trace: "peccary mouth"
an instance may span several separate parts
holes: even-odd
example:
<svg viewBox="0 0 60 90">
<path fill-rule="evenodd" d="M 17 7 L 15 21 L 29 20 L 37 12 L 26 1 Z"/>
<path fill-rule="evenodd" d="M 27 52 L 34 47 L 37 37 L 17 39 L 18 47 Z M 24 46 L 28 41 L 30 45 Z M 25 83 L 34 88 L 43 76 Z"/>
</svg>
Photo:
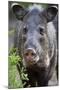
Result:
<svg viewBox="0 0 60 90">
<path fill-rule="evenodd" d="M 36 64 L 39 60 L 39 56 L 37 55 L 36 57 L 32 58 L 26 58 L 24 57 L 25 62 L 29 65 L 31 65 Z"/>
<path fill-rule="evenodd" d="M 23 62 L 25 65 L 25 66 L 29 67 L 30 66 L 37 65 L 42 68 L 45 67 L 47 68 L 48 67 L 50 63 L 48 55 L 47 54 L 45 59 L 41 61 L 39 56 L 37 55 L 36 57 L 31 59 L 32 58 L 26 59 L 28 58 L 23 57 Z"/>
</svg>

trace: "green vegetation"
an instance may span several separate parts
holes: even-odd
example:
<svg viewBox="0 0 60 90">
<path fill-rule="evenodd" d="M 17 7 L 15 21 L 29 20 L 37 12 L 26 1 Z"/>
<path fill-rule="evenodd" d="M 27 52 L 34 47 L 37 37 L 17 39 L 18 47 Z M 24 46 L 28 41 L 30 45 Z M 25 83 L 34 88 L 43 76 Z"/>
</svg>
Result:
<svg viewBox="0 0 60 90">
<path fill-rule="evenodd" d="M 10 29 L 8 32 L 9 35 L 14 35 L 15 31 L 15 29 Z"/>
<path fill-rule="evenodd" d="M 30 6 L 29 5 L 37 4 L 38 5 L 42 5 L 43 7 L 47 7 L 48 5 L 43 3 L 39 3 L 27 2 L 19 2 L 19 4 L 25 8 L 26 6 L 26 8 Z M 18 3 L 18 2 L 17 1 L 17 3 Z"/>
<path fill-rule="evenodd" d="M 8 84 L 9 88 L 22 88 L 26 85 L 26 81 L 30 80 L 28 79 L 28 75 L 27 75 L 25 67 L 23 66 L 22 59 L 18 54 L 17 56 L 17 49 L 16 48 L 12 48 L 9 53 L 8 61 L 9 59 L 8 64 L 8 82 L 9 80 Z M 19 67 L 19 71 L 18 72 L 17 65 Z M 26 86 L 29 87 L 29 86 L 30 85 Z"/>
</svg>

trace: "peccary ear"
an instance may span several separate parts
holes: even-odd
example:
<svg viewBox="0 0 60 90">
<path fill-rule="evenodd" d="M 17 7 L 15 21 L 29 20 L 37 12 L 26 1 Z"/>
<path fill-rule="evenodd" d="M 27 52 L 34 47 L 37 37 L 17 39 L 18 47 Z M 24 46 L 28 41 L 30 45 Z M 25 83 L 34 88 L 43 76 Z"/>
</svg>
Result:
<svg viewBox="0 0 60 90">
<path fill-rule="evenodd" d="M 18 20 L 22 20 L 25 15 L 26 15 L 27 11 L 27 10 L 23 8 L 20 4 L 16 3 L 13 3 L 11 7 L 13 11 L 13 12 Z"/>
<path fill-rule="evenodd" d="M 57 13 L 58 9 L 57 6 L 52 6 L 48 8 L 47 7 L 46 14 L 47 22 L 48 22 L 52 21 L 55 17 Z"/>
</svg>

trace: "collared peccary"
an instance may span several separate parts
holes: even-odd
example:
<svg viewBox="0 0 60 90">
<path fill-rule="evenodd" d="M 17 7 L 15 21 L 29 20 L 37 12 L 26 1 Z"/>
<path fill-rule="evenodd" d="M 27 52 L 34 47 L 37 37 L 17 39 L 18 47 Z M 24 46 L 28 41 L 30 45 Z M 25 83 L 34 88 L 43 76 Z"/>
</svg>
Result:
<svg viewBox="0 0 60 90">
<path fill-rule="evenodd" d="M 19 55 L 21 55 L 23 59 L 23 63 L 27 70 L 29 79 L 29 84 L 32 86 L 30 87 L 37 86 L 47 86 L 49 81 L 51 78 L 56 67 L 57 63 L 57 44 L 56 29 L 53 23 L 53 21 L 55 17 L 57 14 L 58 8 L 55 6 L 53 6 L 46 8 L 45 9 L 40 6 L 36 5 L 30 6 L 30 7 L 26 9 L 24 8 L 20 5 L 16 3 L 13 3 L 12 5 L 12 9 L 14 13 L 15 14 L 17 19 L 22 21 L 22 25 L 19 24 L 17 27 L 18 30 L 16 30 L 17 34 L 16 38 L 15 39 L 16 43 L 15 43 L 17 48 L 18 46 L 18 51 Z"/>
</svg>

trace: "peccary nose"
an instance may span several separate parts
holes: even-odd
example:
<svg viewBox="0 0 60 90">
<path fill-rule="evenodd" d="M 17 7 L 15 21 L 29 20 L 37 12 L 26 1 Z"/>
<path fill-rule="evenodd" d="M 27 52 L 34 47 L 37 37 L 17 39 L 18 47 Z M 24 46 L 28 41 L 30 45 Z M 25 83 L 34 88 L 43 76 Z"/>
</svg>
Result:
<svg viewBox="0 0 60 90">
<path fill-rule="evenodd" d="M 33 59 L 36 55 L 36 53 L 34 49 L 30 48 L 28 48 L 27 50 L 26 48 L 24 55 L 27 60 L 29 60 Z"/>
</svg>

